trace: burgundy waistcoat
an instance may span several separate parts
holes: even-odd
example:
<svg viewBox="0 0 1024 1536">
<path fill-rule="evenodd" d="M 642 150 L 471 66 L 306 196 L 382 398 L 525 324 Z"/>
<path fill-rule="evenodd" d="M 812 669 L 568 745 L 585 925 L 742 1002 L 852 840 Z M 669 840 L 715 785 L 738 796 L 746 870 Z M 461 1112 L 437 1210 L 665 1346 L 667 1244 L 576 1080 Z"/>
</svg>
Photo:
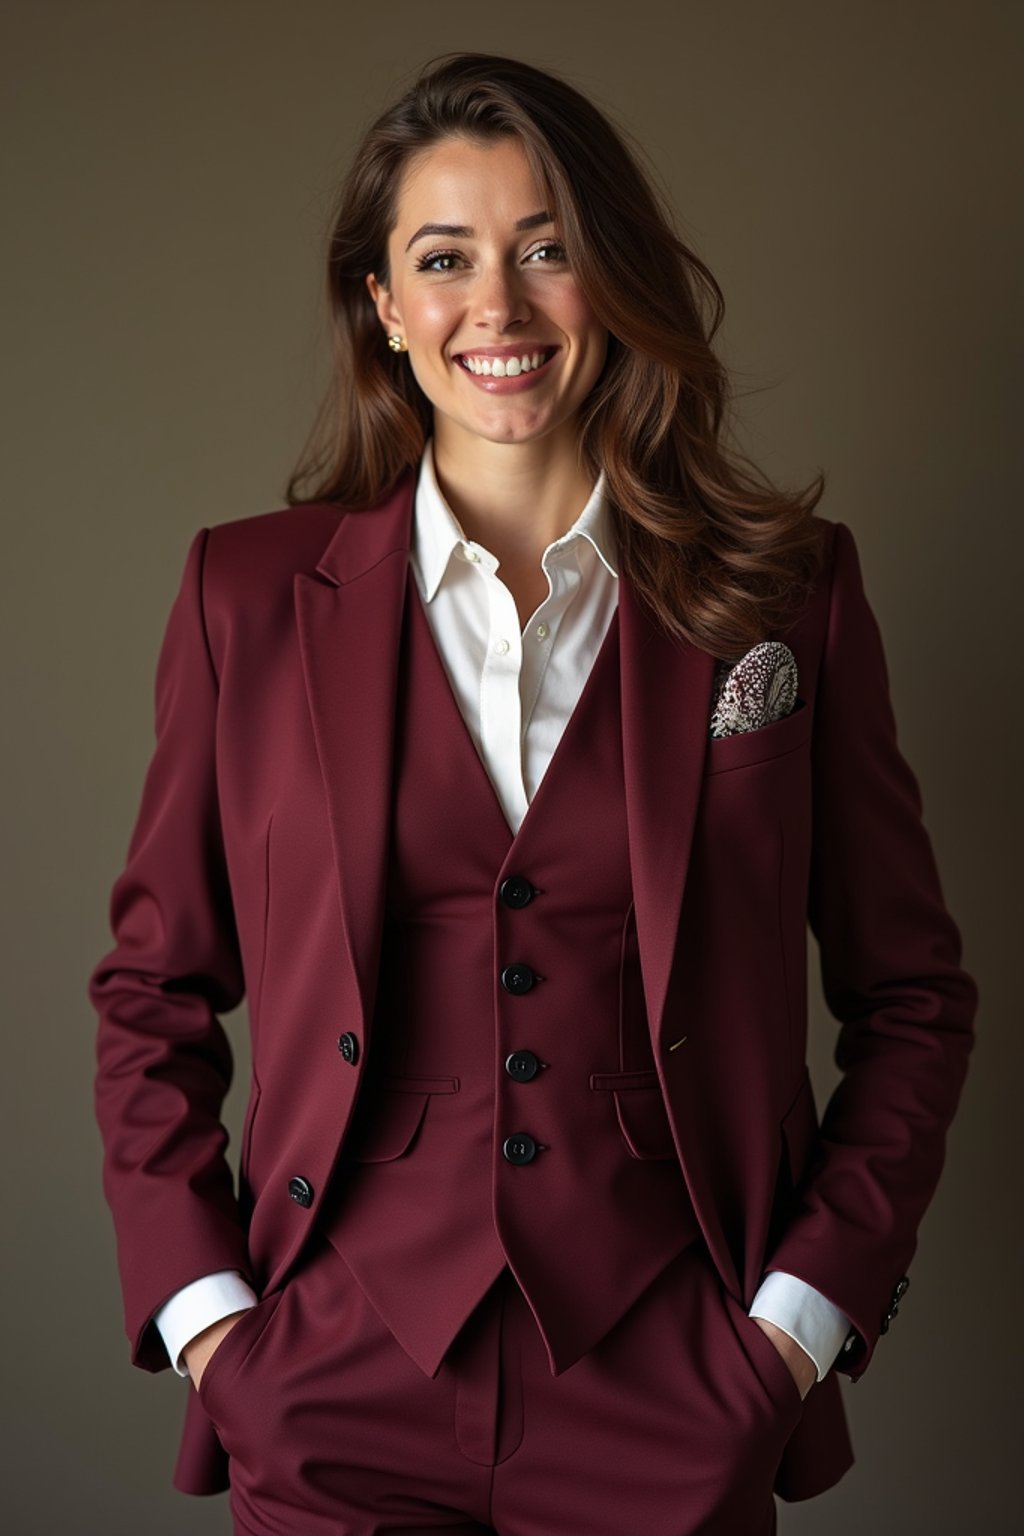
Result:
<svg viewBox="0 0 1024 1536">
<path fill-rule="evenodd" d="M 595 1345 L 669 1261 L 699 1233 L 677 1158 L 652 1057 L 633 916 L 622 763 L 617 614 L 518 833 L 513 835 L 457 705 L 411 572 L 407 579 L 397 706 L 387 909 L 374 1017 L 372 1056 L 321 1217 L 329 1236 L 402 1348 L 432 1377 L 464 1320 L 506 1265 L 511 1268 L 536 1319 L 555 1376 Z"/>
</svg>

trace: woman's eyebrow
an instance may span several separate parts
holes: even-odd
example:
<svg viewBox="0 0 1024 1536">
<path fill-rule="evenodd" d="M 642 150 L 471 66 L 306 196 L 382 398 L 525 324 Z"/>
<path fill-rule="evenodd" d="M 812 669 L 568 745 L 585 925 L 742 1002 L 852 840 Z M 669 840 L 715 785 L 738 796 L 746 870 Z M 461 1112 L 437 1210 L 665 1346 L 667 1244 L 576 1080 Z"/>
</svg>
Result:
<svg viewBox="0 0 1024 1536">
<path fill-rule="evenodd" d="M 470 226 L 435 223 L 426 223 L 420 227 L 410 239 L 405 248 L 406 252 L 419 239 L 428 235 L 440 235 L 458 238 L 473 238 L 474 232 Z M 542 210 L 517 221 L 513 227 L 516 232 L 528 230 L 545 224 L 554 222 L 553 217 L 548 210 Z"/>
</svg>

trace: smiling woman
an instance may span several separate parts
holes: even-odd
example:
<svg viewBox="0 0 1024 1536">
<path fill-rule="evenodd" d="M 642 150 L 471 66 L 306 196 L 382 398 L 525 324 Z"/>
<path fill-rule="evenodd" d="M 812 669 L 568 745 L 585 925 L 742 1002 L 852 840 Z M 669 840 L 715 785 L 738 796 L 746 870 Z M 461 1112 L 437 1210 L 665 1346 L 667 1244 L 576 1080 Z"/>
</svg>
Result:
<svg viewBox="0 0 1024 1536">
<path fill-rule="evenodd" d="M 837 1374 L 861 1375 L 903 1298 L 918 1223 L 935 1186 L 967 1061 L 976 996 L 939 884 L 914 777 L 897 744 L 884 655 L 849 528 L 813 514 L 820 489 L 789 496 L 742 470 L 721 443 L 728 379 L 711 346 L 722 298 L 706 267 L 676 237 L 638 165 L 603 113 L 566 83 L 515 59 L 461 53 L 433 65 L 365 134 L 342 192 L 327 262 L 336 358 L 332 388 L 285 507 L 204 527 L 194 537 L 157 666 L 157 741 L 125 870 L 110 900 L 117 947 L 96 965 L 89 988 L 100 1015 L 96 1098 L 135 1363 L 193 1379 L 175 1484 L 197 1494 L 229 1487 L 237 1536 L 462 1532 L 476 1536 L 772 1536 L 776 1494 L 805 1499 L 836 1483 L 853 1461 Z M 217 1012 L 248 995 L 253 1074 L 236 1197 L 219 1118 L 232 1058 Z M 843 1073 L 819 1127 L 807 1062 L 807 929 L 816 933 Z M 768 719 L 754 685 L 781 651 L 788 668 Z M 713 695 L 723 663 L 746 649 L 750 663 L 726 668 L 727 735 Z"/>
<path fill-rule="evenodd" d="M 365 281 L 386 334 L 400 336 L 414 379 L 432 408 L 432 460 L 437 479 L 466 533 L 489 542 L 516 603 L 520 628 L 544 599 L 546 583 L 536 555 L 565 531 L 565 508 L 585 503 L 593 484 L 593 471 L 578 461 L 579 411 L 604 369 L 609 333 L 596 319 L 571 267 L 551 210 L 551 187 L 540 183 L 519 139 L 512 135 L 486 140 L 455 133 L 409 157 L 398 188 L 395 224 L 387 240 L 386 285 L 371 271 Z M 471 489 L 494 480 L 494 445 L 516 445 L 520 477 L 529 464 L 533 513 L 528 526 L 509 502 L 505 527 L 495 526 L 501 499 L 492 489 L 487 519 L 481 522 Z"/>
<path fill-rule="evenodd" d="M 580 409 L 598 381 L 606 359 L 608 331 L 596 318 L 565 255 L 553 217 L 542 205 L 551 192 L 537 180 L 520 140 L 509 136 L 486 142 L 455 134 L 411 157 L 399 184 L 396 221 L 387 244 L 387 287 L 371 272 L 365 279 L 385 332 L 404 335 L 414 379 L 433 408 L 434 464 L 443 485 L 479 480 L 495 444 L 530 445 L 532 461 L 548 476 L 554 465 L 575 465 Z M 593 483 L 586 466 L 578 466 L 573 484 L 561 472 L 543 497 L 551 512 L 547 527 L 537 507 L 532 523 L 543 548 L 562 532 L 566 506 L 585 501 Z M 440 234 L 448 242 L 440 249 L 435 242 Z"/>
</svg>

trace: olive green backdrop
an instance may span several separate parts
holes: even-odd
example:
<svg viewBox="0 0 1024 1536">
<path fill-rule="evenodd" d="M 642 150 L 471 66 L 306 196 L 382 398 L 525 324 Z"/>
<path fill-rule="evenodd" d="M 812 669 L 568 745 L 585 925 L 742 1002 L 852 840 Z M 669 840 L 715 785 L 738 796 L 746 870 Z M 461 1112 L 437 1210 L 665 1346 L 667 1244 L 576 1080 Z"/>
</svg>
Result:
<svg viewBox="0 0 1024 1536">
<path fill-rule="evenodd" d="M 721 347 L 737 378 L 740 440 L 775 478 L 794 485 L 827 471 L 822 513 L 852 525 L 886 643 L 903 747 L 917 770 L 948 900 L 982 993 L 978 1047 L 940 1191 L 923 1228 L 907 1301 L 863 1382 L 844 1386 L 860 1461 L 828 1496 L 781 1512 L 782 1533 L 1004 1533 L 1016 1528 L 1020 1417 L 1021 1022 L 1020 635 L 1013 609 L 1020 587 L 1020 227 L 1010 221 L 1022 7 L 1003 3 L 765 3 L 761 0 L 475 5 L 459 0 L 362 6 L 322 0 L 5 0 L 0 41 L 4 238 L 2 661 L 6 684 L 3 1020 L 3 1520 L 19 1536 L 228 1533 L 227 1501 L 187 1499 L 169 1487 L 186 1384 L 130 1369 L 91 1107 L 95 1019 L 84 993 L 88 972 L 109 945 L 108 890 L 121 867 L 153 738 L 152 699 L 156 651 L 190 537 L 199 526 L 277 507 L 323 383 L 322 237 L 332 192 L 360 130 L 430 56 L 450 47 L 510 53 L 565 74 L 639 140 L 687 238 L 715 272 L 728 302 Z M 832 1033 L 811 953 L 819 1099 L 829 1089 Z M 244 1010 L 227 1020 L 239 1061 L 228 1117 L 237 1131 L 247 1072 Z"/>
</svg>

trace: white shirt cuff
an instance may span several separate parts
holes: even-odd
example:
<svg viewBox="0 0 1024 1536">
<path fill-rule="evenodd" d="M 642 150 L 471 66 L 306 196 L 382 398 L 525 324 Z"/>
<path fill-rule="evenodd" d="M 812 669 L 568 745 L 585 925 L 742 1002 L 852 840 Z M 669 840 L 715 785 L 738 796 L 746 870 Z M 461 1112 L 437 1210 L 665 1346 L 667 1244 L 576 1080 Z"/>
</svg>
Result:
<svg viewBox="0 0 1024 1536">
<path fill-rule="evenodd" d="M 188 1343 L 207 1327 L 232 1313 L 254 1306 L 259 1298 L 237 1270 L 223 1270 L 201 1277 L 175 1292 L 153 1315 L 153 1320 L 163 1340 L 175 1372 L 186 1378 L 189 1373 L 181 1358 L 181 1352 Z"/>
<path fill-rule="evenodd" d="M 837 1357 L 852 1326 L 846 1315 L 818 1291 L 800 1279 L 781 1271 L 772 1271 L 765 1277 L 754 1298 L 749 1313 L 773 1322 L 799 1344 L 814 1361 L 817 1368 L 817 1382 L 821 1382 Z"/>
</svg>

